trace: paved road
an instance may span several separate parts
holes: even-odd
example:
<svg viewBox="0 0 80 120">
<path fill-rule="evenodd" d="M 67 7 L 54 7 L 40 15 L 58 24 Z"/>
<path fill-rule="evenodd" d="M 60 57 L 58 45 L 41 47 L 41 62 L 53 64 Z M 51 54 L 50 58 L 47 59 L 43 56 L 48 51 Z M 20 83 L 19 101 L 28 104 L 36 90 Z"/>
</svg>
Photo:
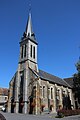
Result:
<svg viewBox="0 0 80 120">
<path fill-rule="evenodd" d="M 28 115 L 22 114 L 8 113 L 4 113 L 0 112 L 5 116 L 6 120 L 80 120 L 80 115 L 74 116 L 65 117 L 60 119 L 59 118 L 55 118 L 55 115 L 49 115 L 51 114 L 45 115 Z"/>
</svg>

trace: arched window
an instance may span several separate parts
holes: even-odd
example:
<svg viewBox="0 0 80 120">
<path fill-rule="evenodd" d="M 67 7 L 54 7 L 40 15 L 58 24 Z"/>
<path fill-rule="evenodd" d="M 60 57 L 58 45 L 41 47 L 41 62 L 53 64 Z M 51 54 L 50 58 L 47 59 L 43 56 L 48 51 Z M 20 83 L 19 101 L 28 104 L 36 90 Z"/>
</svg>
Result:
<svg viewBox="0 0 80 120">
<path fill-rule="evenodd" d="M 64 99 L 65 95 L 65 91 L 62 91 L 62 96 Z"/>
<path fill-rule="evenodd" d="M 32 58 L 32 44 L 31 47 L 30 55 Z"/>
<path fill-rule="evenodd" d="M 43 98 L 45 98 L 45 86 L 43 86 Z"/>
<path fill-rule="evenodd" d="M 21 58 L 23 58 L 23 47 L 22 45 L 21 52 Z"/>
<path fill-rule="evenodd" d="M 57 89 L 57 99 L 60 100 L 60 91 L 61 90 Z"/>
<path fill-rule="evenodd" d="M 34 86 L 33 89 L 33 96 L 36 97 L 36 86 Z"/>
<path fill-rule="evenodd" d="M 33 48 L 33 57 L 35 60 L 35 45 Z"/>
<path fill-rule="evenodd" d="M 51 99 L 53 99 L 53 88 L 51 88 Z"/>
<path fill-rule="evenodd" d="M 24 81 L 23 76 L 22 74 L 20 78 L 21 79 L 20 82 L 20 95 L 24 94 L 23 93 L 23 79 Z"/>
<path fill-rule="evenodd" d="M 57 110 L 59 108 L 60 98 L 60 90 L 58 88 L 57 90 L 56 93 L 57 91 L 56 96 L 56 104 Z"/>
<path fill-rule="evenodd" d="M 40 86 L 40 97 L 42 97 L 42 86 Z"/>
<path fill-rule="evenodd" d="M 25 43 L 24 55 L 25 58 L 26 56 L 26 45 Z"/>
</svg>

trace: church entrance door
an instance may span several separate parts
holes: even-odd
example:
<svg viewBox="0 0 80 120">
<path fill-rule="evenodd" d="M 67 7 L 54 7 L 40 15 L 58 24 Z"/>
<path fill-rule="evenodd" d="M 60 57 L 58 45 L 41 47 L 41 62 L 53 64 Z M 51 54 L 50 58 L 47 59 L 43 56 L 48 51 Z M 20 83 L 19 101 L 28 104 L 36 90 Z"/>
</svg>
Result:
<svg viewBox="0 0 80 120">
<path fill-rule="evenodd" d="M 23 111 L 23 100 L 22 96 L 19 100 L 19 113 L 22 113 Z"/>
<path fill-rule="evenodd" d="M 11 101 L 11 113 L 14 113 L 14 109 L 15 105 L 14 100 L 13 98 Z"/>
<path fill-rule="evenodd" d="M 33 114 L 33 98 L 30 98 L 30 109 L 29 114 Z"/>
</svg>

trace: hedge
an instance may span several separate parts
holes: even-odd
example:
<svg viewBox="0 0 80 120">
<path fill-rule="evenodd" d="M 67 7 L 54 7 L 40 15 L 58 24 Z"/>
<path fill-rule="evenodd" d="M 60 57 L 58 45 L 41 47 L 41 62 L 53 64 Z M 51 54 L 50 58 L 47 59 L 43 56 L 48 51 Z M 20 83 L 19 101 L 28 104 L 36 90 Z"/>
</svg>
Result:
<svg viewBox="0 0 80 120">
<path fill-rule="evenodd" d="M 75 109 L 77 110 L 58 110 L 57 115 L 62 115 L 66 116 L 79 115 L 80 113 L 80 109 Z"/>
</svg>

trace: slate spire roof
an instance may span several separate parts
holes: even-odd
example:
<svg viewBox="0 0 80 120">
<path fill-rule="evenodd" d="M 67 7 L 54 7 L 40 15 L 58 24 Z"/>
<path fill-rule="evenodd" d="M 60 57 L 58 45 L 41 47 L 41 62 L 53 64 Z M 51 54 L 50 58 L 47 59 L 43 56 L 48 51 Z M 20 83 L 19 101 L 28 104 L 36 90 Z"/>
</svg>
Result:
<svg viewBox="0 0 80 120">
<path fill-rule="evenodd" d="M 26 35 L 31 37 L 32 33 L 33 33 L 32 30 L 32 24 L 31 17 L 31 13 L 29 13 L 27 24 L 26 29 L 25 33 L 26 31 Z"/>
<path fill-rule="evenodd" d="M 31 12 L 29 12 L 27 23 L 25 31 L 23 34 L 22 39 L 21 37 L 21 41 L 27 40 L 28 39 L 37 44 L 38 44 L 36 40 L 35 35 L 32 28 L 32 23 Z"/>
</svg>

